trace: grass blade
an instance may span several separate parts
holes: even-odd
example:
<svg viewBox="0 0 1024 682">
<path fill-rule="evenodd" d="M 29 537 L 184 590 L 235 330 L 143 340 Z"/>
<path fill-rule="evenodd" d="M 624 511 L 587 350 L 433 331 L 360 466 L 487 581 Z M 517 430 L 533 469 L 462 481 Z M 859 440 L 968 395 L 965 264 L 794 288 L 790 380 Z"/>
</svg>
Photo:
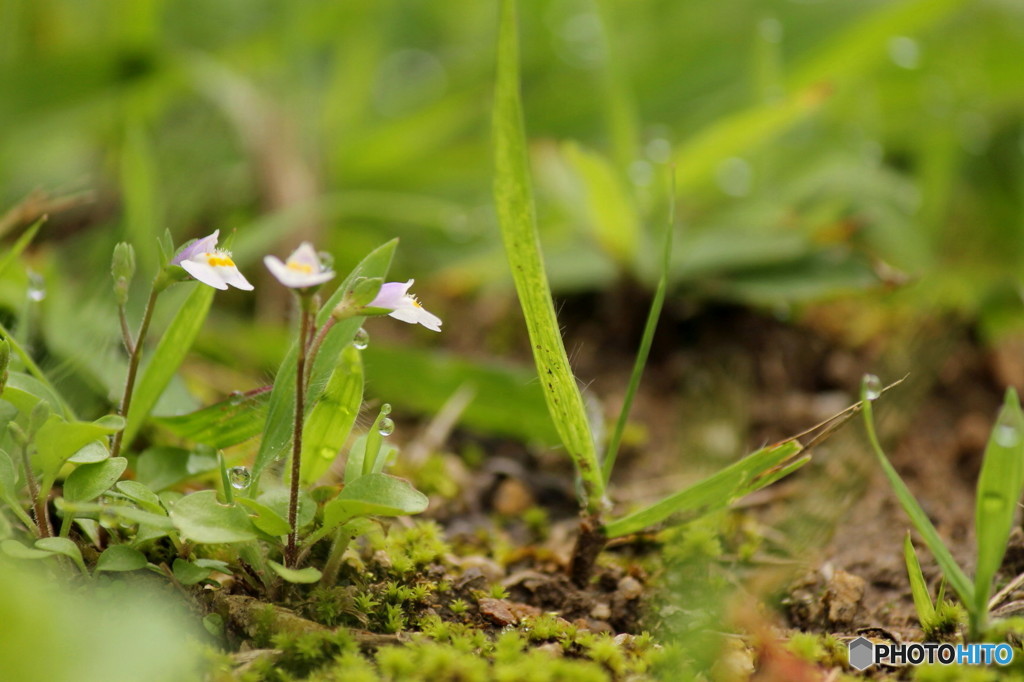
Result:
<svg viewBox="0 0 1024 682">
<path fill-rule="evenodd" d="M 872 401 L 867 398 L 866 390 L 862 388 L 861 407 L 869 440 L 878 460 L 898 499 L 905 512 L 935 558 L 947 580 L 964 604 L 973 608 L 974 598 L 974 589 L 970 581 L 958 565 L 931 522 L 890 462 L 881 447 L 874 427 Z"/>
<path fill-rule="evenodd" d="M 1007 392 L 1003 405 L 986 447 L 977 486 L 975 525 L 977 552 L 975 579 L 975 603 L 972 611 L 982 617 L 987 613 L 989 596 L 993 580 L 1004 558 L 1017 504 L 1021 496 L 1022 478 L 1024 474 L 1024 418 L 1016 391 L 1011 387 Z"/>
<path fill-rule="evenodd" d="M 926 623 L 932 623 L 934 619 L 935 607 L 932 601 L 909 532 L 905 536 L 904 549 L 904 555 L 913 599 L 920 624 L 924 627 Z"/>
<path fill-rule="evenodd" d="M 621 410 L 605 453 L 602 464 L 602 471 L 605 484 L 609 482 L 631 408 L 649 353 L 666 294 L 668 275 L 670 270 L 674 225 L 674 204 L 675 192 L 673 187 L 672 196 L 670 200 L 670 213 L 662 247 L 662 262 L 655 294 L 653 298 Z"/>
<path fill-rule="evenodd" d="M 803 449 L 798 441 L 790 440 L 777 445 L 761 449 L 688 488 L 665 498 L 647 508 L 612 522 L 605 527 L 606 537 L 613 538 L 637 532 L 664 521 L 679 522 L 692 519 L 724 507 L 743 496 L 768 485 L 782 476 L 772 475 L 779 472 L 789 473 L 795 467 L 790 465 L 801 465 L 807 461 L 806 457 L 792 461 Z"/>
<path fill-rule="evenodd" d="M 8 251 L 4 255 L 0 260 L 0 276 L 1 278 L 7 269 L 24 251 L 34 238 L 42 225 L 48 217 L 44 215 L 31 224 L 18 238 Z"/>
<path fill-rule="evenodd" d="M 297 342 L 291 348 L 279 368 L 270 397 L 267 416 L 259 449 L 253 467 L 253 476 L 257 478 L 270 463 L 287 455 L 292 436 L 295 399 L 295 378 L 297 355 Z M 308 394 L 310 405 L 323 390 L 337 358 L 346 344 L 350 343 L 365 318 L 356 317 L 337 324 L 326 337 L 314 362 L 310 376 Z M 342 283 L 323 306 L 317 316 L 316 325 L 321 327 L 329 319 L 332 311 L 350 289 L 358 277 L 383 277 L 387 274 L 398 240 L 391 240 L 370 253 Z"/>
<path fill-rule="evenodd" d="M 503 0 L 501 7 L 493 129 L 495 149 L 495 202 L 506 252 L 527 326 L 533 352 L 548 408 L 560 438 L 573 460 L 582 481 L 586 508 L 593 515 L 599 511 L 604 495 L 604 483 L 582 397 L 571 370 L 560 333 L 542 258 L 537 230 L 520 96 L 517 22 L 515 0 Z"/>
<path fill-rule="evenodd" d="M 122 447 L 127 448 L 137 434 L 192 346 L 207 316 L 216 290 L 204 285 L 195 288 L 178 311 L 147 364 L 137 385 L 128 412 Z"/>
</svg>

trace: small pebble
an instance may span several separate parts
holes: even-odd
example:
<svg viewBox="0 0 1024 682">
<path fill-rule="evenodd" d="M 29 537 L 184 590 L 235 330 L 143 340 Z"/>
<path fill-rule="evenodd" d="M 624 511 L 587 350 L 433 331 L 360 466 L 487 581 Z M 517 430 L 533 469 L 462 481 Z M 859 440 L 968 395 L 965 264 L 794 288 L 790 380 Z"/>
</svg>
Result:
<svg viewBox="0 0 1024 682">
<path fill-rule="evenodd" d="M 639 581 L 630 576 L 626 576 L 618 582 L 618 590 L 619 594 L 623 599 L 630 600 L 639 598 L 643 592 L 643 587 Z"/>
</svg>

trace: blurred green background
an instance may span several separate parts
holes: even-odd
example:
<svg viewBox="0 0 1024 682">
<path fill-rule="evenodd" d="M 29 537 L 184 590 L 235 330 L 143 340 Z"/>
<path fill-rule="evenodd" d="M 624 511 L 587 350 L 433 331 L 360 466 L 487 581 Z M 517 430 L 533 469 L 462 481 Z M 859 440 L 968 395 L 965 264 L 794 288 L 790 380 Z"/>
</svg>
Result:
<svg viewBox="0 0 1024 682">
<path fill-rule="evenodd" d="M 440 354 L 442 344 L 460 351 L 515 309 L 491 203 L 490 117 L 497 7 L 488 1 L 266 0 L 3 0 L 0 7 L 0 203 L 2 237 L 11 242 L 40 211 L 50 215 L 29 253 L 29 267 L 7 267 L 0 281 L 0 315 L 87 407 L 118 393 L 124 372 L 108 278 L 110 248 L 119 240 L 132 240 L 141 257 L 134 306 L 159 260 L 155 236 L 169 228 L 178 242 L 219 229 L 234 236 L 235 259 L 257 286 L 256 296 L 220 294 L 187 376 L 166 395 L 163 412 L 181 412 L 214 396 L 268 381 L 287 341 L 285 292 L 271 286 L 259 261 L 268 250 L 283 255 L 304 238 L 333 253 L 342 273 L 392 235 L 402 239 L 392 278 L 413 278 L 427 306 L 449 322 L 440 338 L 416 330 L 416 349 L 397 352 L 375 343 L 367 355 L 372 392 L 399 389 L 390 401 L 433 410 L 469 377 L 484 387 L 465 418 L 483 429 L 541 438 L 551 432 L 526 370 L 494 363 L 503 343 L 473 354 L 486 368 Z M 676 164 L 680 220 L 672 271 L 673 299 L 734 301 L 788 314 L 839 298 L 868 295 L 907 316 L 953 312 L 977 321 L 987 339 L 1021 328 L 1020 272 L 1024 262 L 1024 78 L 1024 5 L 1006 0 L 631 2 L 604 0 L 528 0 L 520 3 L 524 97 L 545 250 L 556 295 L 651 288 L 657 236 L 666 221 L 670 165 Z M 502 386 L 519 387 L 526 416 L 515 425 L 486 402 Z M 429 372 L 423 387 L 408 388 L 410 371 Z M 173 312 L 174 303 L 162 303 L 156 328 Z"/>
</svg>

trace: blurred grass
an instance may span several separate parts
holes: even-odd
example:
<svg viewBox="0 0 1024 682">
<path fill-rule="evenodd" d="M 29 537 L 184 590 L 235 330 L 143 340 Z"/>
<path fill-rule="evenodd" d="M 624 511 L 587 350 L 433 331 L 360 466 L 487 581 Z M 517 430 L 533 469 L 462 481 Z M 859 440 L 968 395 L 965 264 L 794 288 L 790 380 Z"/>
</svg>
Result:
<svg viewBox="0 0 1024 682">
<path fill-rule="evenodd" d="M 558 292 L 608 290 L 625 277 L 653 286 L 656 258 L 650 234 L 665 214 L 667 163 L 678 163 L 683 225 L 672 263 L 670 296 L 720 298 L 776 308 L 846 296 L 887 282 L 891 266 L 916 282 L 889 299 L 912 310 L 955 310 L 977 318 L 989 337 L 1021 327 L 1020 273 L 1024 267 L 1024 88 L 1017 73 L 1024 51 L 1024 9 L 1001 0 L 945 0 L 697 3 L 659 0 L 627 7 L 607 0 L 523 0 L 523 100 L 536 180 L 539 221 L 553 287 Z M 342 273 L 387 237 L 401 237 L 393 272 L 443 294 L 511 287 L 505 276 L 491 198 L 489 121 L 497 11 L 494 3 L 353 0 L 347 3 L 130 0 L 7 0 L 0 10 L 0 210 L 13 206 L 38 187 L 56 198 L 87 189 L 94 200 L 53 212 L 28 260 L 48 284 L 36 329 L 27 322 L 26 273 L 14 267 L 0 278 L 0 315 L 27 336 L 41 336 L 47 370 L 80 387 L 82 407 L 108 398 L 124 372 L 105 302 L 107 259 L 114 242 L 130 238 L 139 252 L 143 283 L 156 265 L 155 235 L 168 227 L 179 240 L 218 229 L 235 230 L 238 261 L 255 273 L 261 253 L 310 237 L 335 254 Z M 234 294 L 218 297 L 209 326 L 222 331 L 257 310 L 269 322 L 275 310 Z M 425 410 L 442 403 L 453 388 L 449 384 L 411 402 Z M 195 407 L 177 382 L 165 414 Z M 92 310 L 77 341 L 72 313 Z M 241 337 L 221 341 L 250 349 Z M 155 323 L 165 328 L 173 308 Z"/>
</svg>

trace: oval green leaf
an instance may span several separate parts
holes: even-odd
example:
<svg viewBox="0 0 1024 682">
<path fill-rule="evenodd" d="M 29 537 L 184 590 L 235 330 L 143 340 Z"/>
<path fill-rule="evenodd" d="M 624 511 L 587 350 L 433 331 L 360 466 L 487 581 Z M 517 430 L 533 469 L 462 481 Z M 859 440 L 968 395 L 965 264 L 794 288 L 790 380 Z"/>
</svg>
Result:
<svg viewBox="0 0 1024 682">
<path fill-rule="evenodd" d="M 145 557 L 139 550 L 123 545 L 113 545 L 103 552 L 98 559 L 95 570 L 96 574 L 103 571 L 114 572 L 123 572 L 144 569 L 148 563 Z"/>
<path fill-rule="evenodd" d="M 257 535 L 252 522 L 246 510 L 240 506 L 229 506 L 218 502 L 216 491 L 206 490 L 185 496 L 175 503 L 170 514 L 175 526 L 184 537 L 194 542 L 204 544 L 246 542 L 256 539 Z"/>
<path fill-rule="evenodd" d="M 288 582 L 302 584 L 310 584 L 318 582 L 321 578 L 322 574 L 319 570 L 312 566 L 301 569 L 291 569 L 273 561 L 267 561 L 271 568 L 282 578 Z"/>
<path fill-rule="evenodd" d="M 82 502 L 91 501 L 110 489 L 118 480 L 127 467 L 127 458 L 117 457 L 98 462 L 79 465 L 66 479 L 63 492 L 65 499 L 74 502 Z"/>
</svg>

